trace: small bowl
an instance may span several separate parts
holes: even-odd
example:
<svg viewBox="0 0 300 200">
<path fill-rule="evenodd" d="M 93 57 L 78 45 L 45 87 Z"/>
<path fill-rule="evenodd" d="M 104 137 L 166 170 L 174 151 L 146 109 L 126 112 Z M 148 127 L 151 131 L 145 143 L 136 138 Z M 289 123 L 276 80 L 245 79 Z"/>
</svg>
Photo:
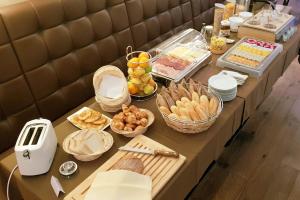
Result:
<svg viewBox="0 0 300 200">
<path fill-rule="evenodd" d="M 80 130 L 72 133 L 65 138 L 63 142 L 63 150 L 67 153 L 73 155 L 77 160 L 84 161 L 91 161 L 96 159 L 100 157 L 100 156 L 111 148 L 113 144 L 113 138 L 109 132 L 93 129 L 83 129 L 85 130 Z M 100 136 L 104 143 L 103 150 L 101 151 L 95 152 L 91 154 L 78 154 L 71 151 L 70 152 L 69 146 L 69 142 L 72 137 L 74 137 L 79 134 L 86 134 L 87 132 L 88 131 L 95 131 L 99 138 Z"/>
<path fill-rule="evenodd" d="M 153 123 L 155 118 L 153 113 L 150 111 L 146 109 L 139 109 L 142 111 L 146 112 L 148 116 L 148 124 L 143 128 L 133 131 L 128 131 L 120 130 L 116 128 L 112 125 L 114 123 L 110 123 L 112 124 L 110 126 L 112 130 L 116 133 L 124 136 L 127 137 L 131 138 L 136 136 L 144 134 L 147 130 L 149 126 Z"/>
</svg>

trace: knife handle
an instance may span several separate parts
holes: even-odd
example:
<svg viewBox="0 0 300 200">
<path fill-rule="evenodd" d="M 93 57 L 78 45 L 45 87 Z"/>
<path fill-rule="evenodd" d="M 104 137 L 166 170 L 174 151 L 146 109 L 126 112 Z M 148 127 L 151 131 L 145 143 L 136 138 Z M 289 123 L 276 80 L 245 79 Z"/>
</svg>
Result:
<svg viewBox="0 0 300 200">
<path fill-rule="evenodd" d="M 169 157 L 179 158 L 177 157 L 179 157 L 179 153 L 178 153 L 174 151 L 159 150 L 154 150 L 154 154 L 155 156 L 158 155 Z"/>
</svg>

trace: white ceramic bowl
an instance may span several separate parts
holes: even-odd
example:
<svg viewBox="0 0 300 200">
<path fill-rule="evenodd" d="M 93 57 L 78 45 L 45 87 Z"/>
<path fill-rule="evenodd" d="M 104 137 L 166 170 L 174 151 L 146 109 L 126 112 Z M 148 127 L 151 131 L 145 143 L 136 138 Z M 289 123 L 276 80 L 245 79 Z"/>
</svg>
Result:
<svg viewBox="0 0 300 200">
<path fill-rule="evenodd" d="M 244 18 L 242 19 L 246 20 L 252 17 L 253 15 L 253 13 L 249 12 L 248 12 L 244 11 L 246 12 L 241 12 L 239 13 L 239 17 Z"/>
<path fill-rule="evenodd" d="M 240 17 L 231 17 L 229 18 L 230 24 L 230 28 L 231 32 L 238 32 L 238 28 L 244 21 L 244 19 Z"/>
</svg>

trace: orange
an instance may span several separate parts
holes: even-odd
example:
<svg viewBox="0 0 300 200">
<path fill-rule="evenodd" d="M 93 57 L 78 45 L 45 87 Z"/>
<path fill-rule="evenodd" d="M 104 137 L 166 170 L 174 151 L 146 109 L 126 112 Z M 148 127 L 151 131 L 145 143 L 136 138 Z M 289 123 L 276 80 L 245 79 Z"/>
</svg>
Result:
<svg viewBox="0 0 300 200">
<path fill-rule="evenodd" d="M 139 59 L 143 57 L 147 58 L 148 60 L 150 58 L 148 53 L 146 52 L 141 52 L 138 57 Z"/>
<path fill-rule="evenodd" d="M 133 68 L 138 67 L 139 63 L 139 59 L 135 57 L 133 58 L 132 58 L 127 62 L 127 66 L 130 68 Z"/>
<path fill-rule="evenodd" d="M 138 93 L 139 90 L 137 86 L 134 84 L 130 82 L 128 82 L 128 90 L 130 94 L 134 94 Z"/>
</svg>

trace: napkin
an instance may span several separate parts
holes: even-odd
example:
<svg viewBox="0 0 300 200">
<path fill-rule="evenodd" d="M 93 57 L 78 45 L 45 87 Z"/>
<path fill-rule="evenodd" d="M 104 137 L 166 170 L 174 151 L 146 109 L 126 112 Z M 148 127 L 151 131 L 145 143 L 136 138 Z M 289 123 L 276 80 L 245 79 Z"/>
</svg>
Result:
<svg viewBox="0 0 300 200">
<path fill-rule="evenodd" d="M 125 170 L 112 170 L 104 172 L 99 172 L 96 176 L 91 186 L 86 195 L 84 200 L 97 200 L 101 199 L 108 200 L 151 200 L 152 181 L 150 177 L 133 172 Z"/>
<path fill-rule="evenodd" d="M 98 137 L 97 133 L 95 133 L 91 130 L 89 130 L 85 132 L 83 131 L 71 138 L 69 142 L 69 150 L 74 153 L 81 155 L 93 154 L 94 153 L 100 151 L 102 151 L 104 147 L 104 142 Z"/>
<path fill-rule="evenodd" d="M 228 75 L 236 79 L 236 80 L 238 84 L 239 85 L 243 85 L 247 79 L 248 77 L 248 75 L 244 75 L 240 73 L 233 71 L 226 70 L 222 70 L 218 75 Z"/>
</svg>

